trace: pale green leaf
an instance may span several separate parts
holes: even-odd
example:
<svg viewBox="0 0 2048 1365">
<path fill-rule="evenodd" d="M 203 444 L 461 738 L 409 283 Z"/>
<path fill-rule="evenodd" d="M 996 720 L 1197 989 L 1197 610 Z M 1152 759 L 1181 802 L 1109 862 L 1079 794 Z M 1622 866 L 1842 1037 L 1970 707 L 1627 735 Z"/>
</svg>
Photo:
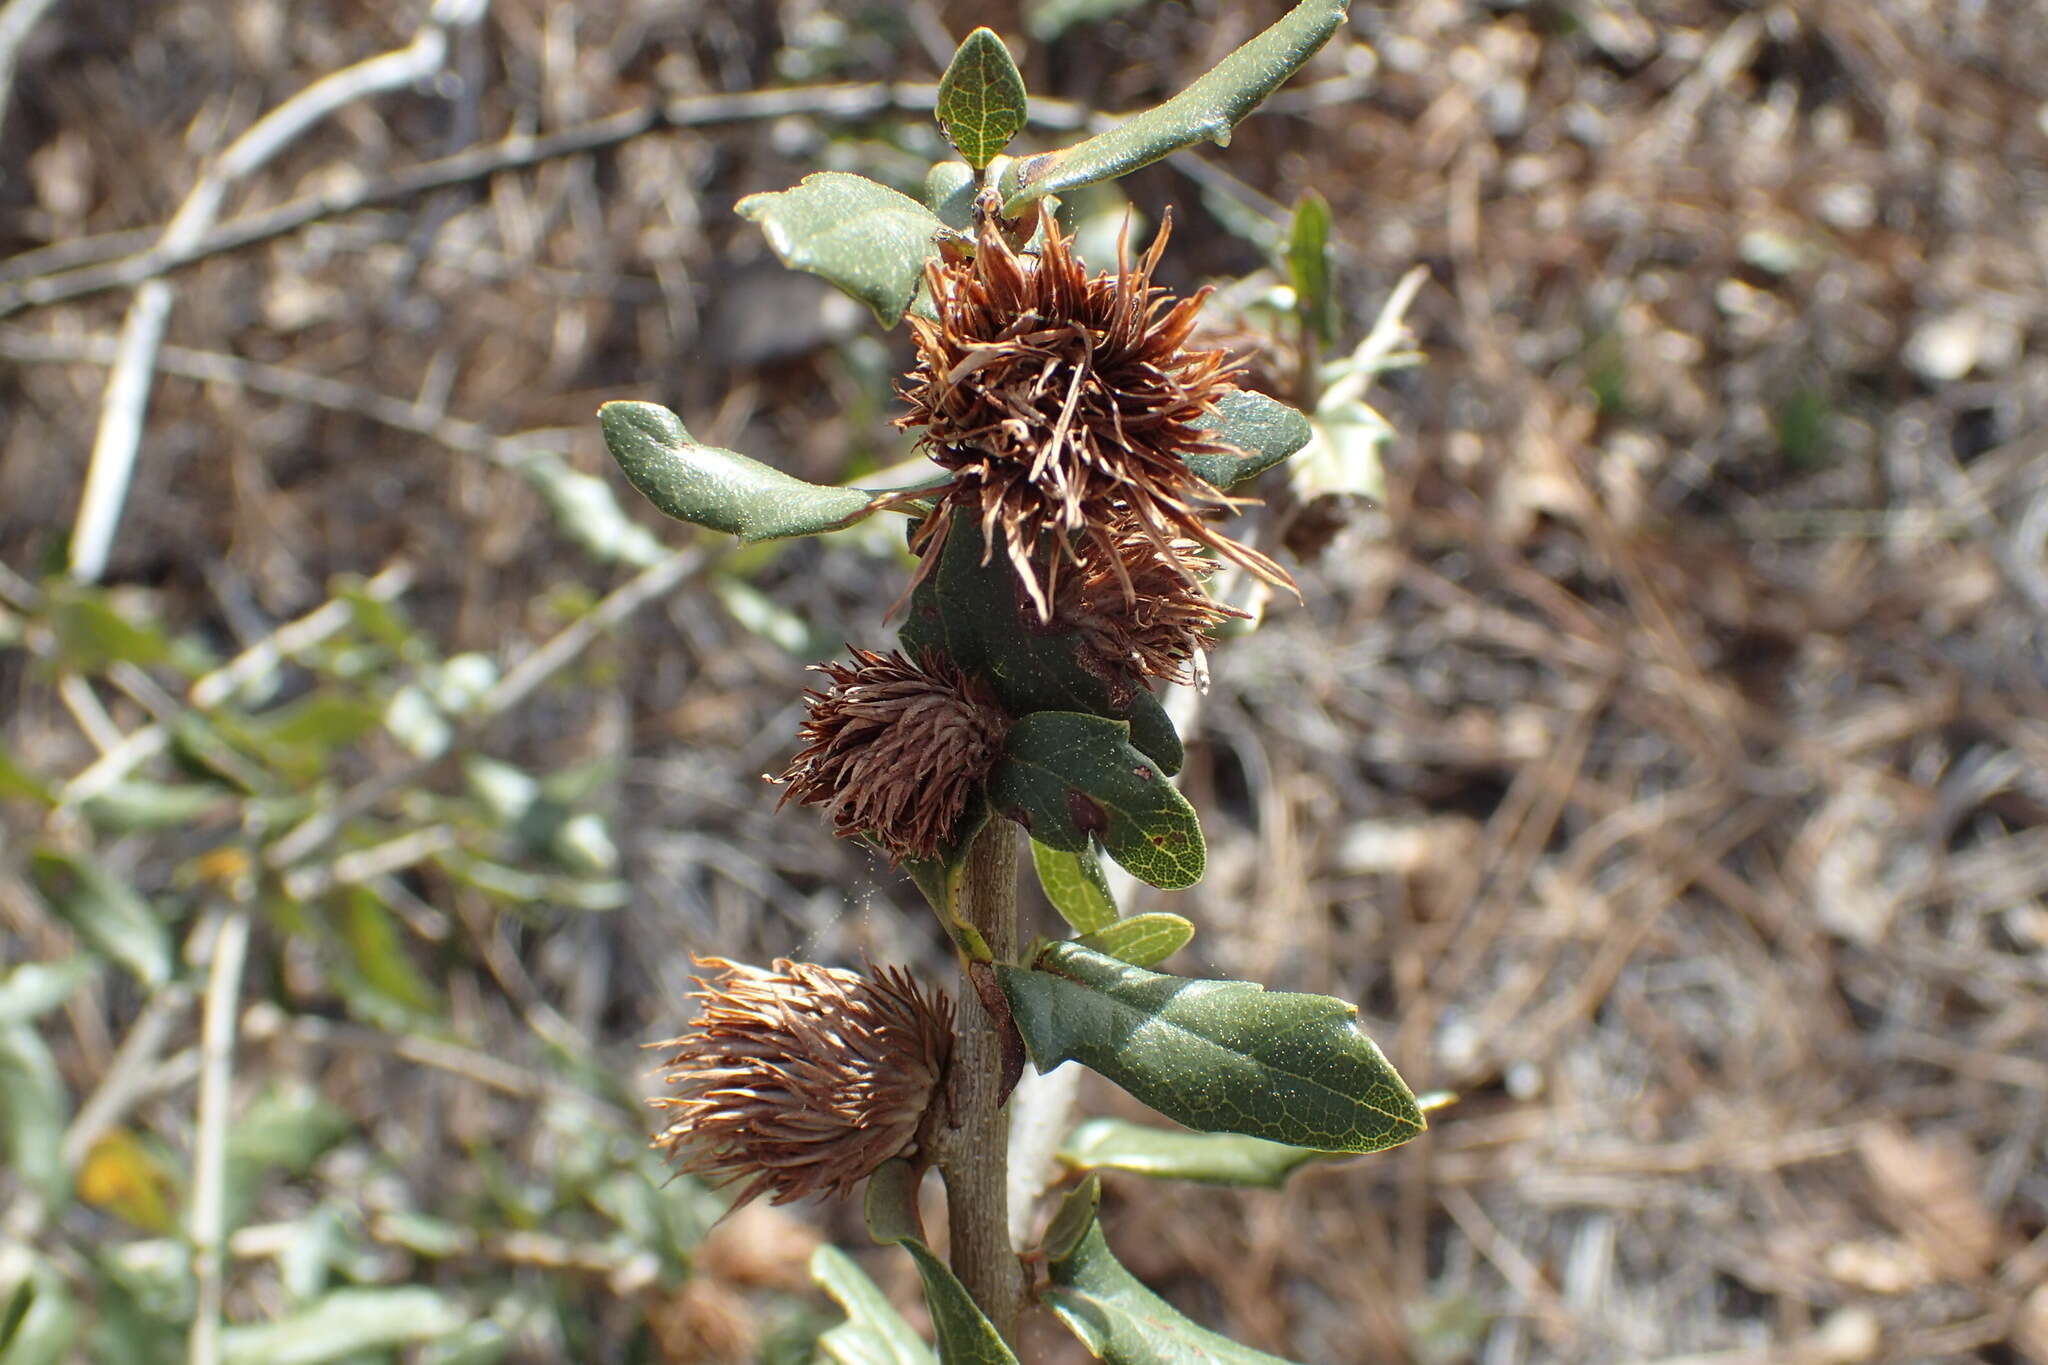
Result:
<svg viewBox="0 0 2048 1365">
<path fill-rule="evenodd" d="M 72 1352 L 85 1322 L 82 1310 L 65 1285 L 63 1276 L 56 1268 L 29 1253 L 23 1276 L 12 1284 L 0 1283 L 0 1365 L 57 1365 L 74 1358 Z"/>
<path fill-rule="evenodd" d="M 1189 1320 L 1138 1281 L 1114 1257 L 1097 1222 L 1091 1226 L 1070 1254 L 1050 1265 L 1053 1288 L 1044 1300 L 1096 1357 L 1113 1365 L 1291 1365 L 1282 1359 L 1232 1341 Z"/>
<path fill-rule="evenodd" d="M 1030 842 L 1034 866 L 1047 899 L 1076 932 L 1085 934 L 1108 928 L 1117 922 L 1118 910 L 1093 846 L 1077 851 L 1056 850 L 1035 839 Z"/>
<path fill-rule="evenodd" d="M 1032 38 L 1040 42 L 1049 42 L 1058 37 L 1068 28 L 1076 24 L 1102 21 L 1149 2 L 1149 0 L 1034 0 L 1027 11 L 1026 22 L 1027 30 Z"/>
<path fill-rule="evenodd" d="M 464 1327 L 469 1317 L 439 1292 L 423 1287 L 337 1289 L 297 1314 L 273 1323 L 228 1327 L 223 1333 L 223 1358 L 227 1365 L 319 1365 L 370 1351 L 385 1350 L 439 1339 Z"/>
<path fill-rule="evenodd" d="M 1080 712 L 1039 711 L 1016 722 L 986 786 L 994 809 L 1024 825 L 1036 841 L 1073 854 L 1091 849 L 1091 835 L 1132 874 L 1153 885 L 1176 890 L 1199 881 L 1205 866 L 1205 849 L 1196 813 L 1155 762 L 1132 746 L 1130 724 Z"/>
<path fill-rule="evenodd" d="M 81 802 L 81 811 L 96 828 L 111 832 L 127 832 L 188 826 L 206 815 L 224 810 L 236 794 L 221 786 L 203 783 L 164 783 L 130 777 Z"/>
<path fill-rule="evenodd" d="M 46 1043 L 36 1029 L 22 1022 L 0 1026 L 0 1135 L 4 1135 L 8 1167 L 23 1184 L 54 1204 L 62 1198 L 68 1184 L 60 1148 L 69 1110 L 68 1090 Z"/>
<path fill-rule="evenodd" d="M 1234 126 L 1312 56 L 1344 21 L 1349 0 L 1302 0 L 1285 17 L 1228 56 L 1175 97 L 1079 144 L 1010 163 L 1001 178 L 1005 215 L 1015 216 L 1031 200 L 1126 174 L 1203 139 L 1226 144 Z"/>
<path fill-rule="evenodd" d="M 24 963 L 0 975 L 0 1026 L 26 1022 L 63 1003 L 80 985 L 101 968 L 93 959 L 83 956 L 74 956 L 57 961 Z"/>
<path fill-rule="evenodd" d="M 1287 252 L 1289 274 L 1297 297 L 1297 308 L 1309 333 L 1325 345 L 1335 342 L 1337 326 L 1336 302 L 1332 293 L 1329 243 L 1332 218 L 1327 200 L 1313 188 L 1303 192 L 1295 209 Z"/>
<path fill-rule="evenodd" d="M 1058 1160 L 1077 1170 L 1113 1170 L 1165 1179 L 1181 1179 L 1214 1184 L 1279 1188 L 1293 1170 L 1309 1162 L 1329 1159 L 1331 1154 L 1236 1134 L 1209 1134 L 1166 1129 L 1105 1117 L 1090 1119 L 1077 1126 L 1058 1151 Z"/>
<path fill-rule="evenodd" d="M 1008 49 L 992 30 L 979 26 L 962 41 L 940 83 L 934 113 L 947 139 L 976 171 L 986 167 L 1024 127 L 1026 119 L 1026 93 L 1022 77 Z"/>
<path fill-rule="evenodd" d="M 772 248 L 790 267 L 816 273 L 871 308 L 883 326 L 893 326 L 913 303 L 927 259 L 938 253 L 937 240 L 949 230 L 932 211 L 908 196 L 861 176 L 842 172 L 817 172 L 787 191 L 749 195 L 737 204 L 739 214 L 760 223 Z"/>
<path fill-rule="evenodd" d="M 654 403 L 615 401 L 602 405 L 599 416 L 607 447 L 630 482 L 666 515 L 752 541 L 819 533 L 850 525 L 872 511 L 873 496 L 863 490 L 810 484 L 739 453 L 697 443 L 674 413 Z"/>
<path fill-rule="evenodd" d="M 1356 1024 L 1356 1009 L 1331 997 L 1267 991 L 1253 982 L 1186 979 L 1134 967 L 1070 942 L 1047 944 L 1031 969 L 999 965 L 998 974 L 1033 1062 L 1042 1072 L 1072 1059 L 1102 1074 L 1163 1115 L 1197 1131 L 1237 1133 L 1324 1151 L 1366 1153 L 1397 1145 L 1423 1132 L 1425 1120 L 1408 1086 Z"/>
<path fill-rule="evenodd" d="M 838 1365 L 938 1365 L 937 1357 L 888 1301 L 886 1297 L 848 1253 L 826 1243 L 813 1252 L 809 1265 L 810 1278 L 847 1314 L 847 1321 L 820 1336 L 818 1346 Z"/>
<path fill-rule="evenodd" d="M 605 481 L 576 470 L 552 453 L 539 452 L 520 462 L 519 470 L 547 504 L 562 529 L 577 546 L 596 560 L 645 567 L 662 560 L 669 552 L 652 532 L 628 516 Z"/>
<path fill-rule="evenodd" d="M 1150 912 L 1124 919 L 1103 929 L 1082 935 L 1078 941 L 1089 948 L 1135 966 L 1149 967 L 1172 955 L 1191 941 L 1195 931 L 1192 923 L 1179 915 L 1163 912 Z"/>
</svg>

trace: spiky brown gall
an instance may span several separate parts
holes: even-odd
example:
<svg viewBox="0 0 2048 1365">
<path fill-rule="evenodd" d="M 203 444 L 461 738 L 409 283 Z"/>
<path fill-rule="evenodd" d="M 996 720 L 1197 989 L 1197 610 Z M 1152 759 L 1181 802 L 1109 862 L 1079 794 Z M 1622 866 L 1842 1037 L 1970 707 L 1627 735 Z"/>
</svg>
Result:
<svg viewBox="0 0 2048 1365">
<path fill-rule="evenodd" d="M 1080 649 L 1076 656 L 1085 668 L 1112 685 L 1113 696 L 1133 692 L 1144 677 L 1200 686 L 1206 685 L 1205 652 L 1214 646 L 1213 630 L 1224 620 L 1247 614 L 1213 601 L 1202 584 L 1217 566 L 1193 541 L 1173 540 L 1163 551 L 1140 533 L 1128 530 L 1114 540 L 1108 553 L 1092 540 L 1081 547 L 1075 567 L 1059 579 L 1054 599 L 1053 629 L 1075 631 Z"/>
</svg>

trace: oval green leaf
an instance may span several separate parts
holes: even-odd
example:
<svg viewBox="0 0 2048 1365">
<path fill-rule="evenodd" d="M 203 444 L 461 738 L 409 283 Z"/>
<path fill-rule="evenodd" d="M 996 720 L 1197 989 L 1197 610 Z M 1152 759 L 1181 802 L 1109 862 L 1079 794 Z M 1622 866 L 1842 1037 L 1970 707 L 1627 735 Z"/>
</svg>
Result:
<svg viewBox="0 0 2048 1365">
<path fill-rule="evenodd" d="M 1087 934 L 1106 929 L 1118 922 L 1119 912 L 1093 846 L 1075 852 L 1051 848 L 1035 839 L 1030 842 L 1034 866 L 1046 898 L 1077 933 Z"/>
<path fill-rule="evenodd" d="M 1170 956 L 1191 941 L 1195 931 L 1194 925 L 1184 917 L 1164 912 L 1150 912 L 1125 919 L 1103 929 L 1083 935 L 1078 941 L 1088 948 L 1134 966 L 1150 967 Z"/>
<path fill-rule="evenodd" d="M 978 171 L 986 167 L 1023 128 L 1026 120 L 1026 93 L 1022 77 L 1008 49 L 992 30 L 979 26 L 960 45 L 938 87 L 935 115 L 946 137 L 968 164 Z"/>
<path fill-rule="evenodd" d="M 1357 1026 L 1355 1008 L 1331 997 L 1267 991 L 1254 982 L 1184 979 L 1137 968 L 1068 941 L 1042 949 L 1034 968 L 997 968 L 1033 1063 L 1043 1072 L 1066 1061 L 1081 1061 L 1160 1113 L 1196 1131 L 1236 1133 L 1323 1151 L 1366 1154 L 1405 1142 L 1424 1130 L 1425 1120 L 1407 1084 Z"/>
<path fill-rule="evenodd" d="M 883 1164 L 869 1179 L 865 1194 L 865 1213 L 868 1231 L 879 1242 L 900 1246 L 911 1255 L 924 1286 L 943 1365 L 1019 1365 L 1014 1354 L 953 1272 L 925 1244 L 914 1206 L 919 1174 L 906 1161 L 894 1160 Z"/>
<path fill-rule="evenodd" d="M 947 227 L 965 233 L 972 229 L 974 199 L 978 188 L 978 180 L 973 170 L 958 160 L 935 162 L 927 172 L 924 190 L 925 202 Z"/>
<path fill-rule="evenodd" d="M 1006 708 L 1018 716 L 1049 710 L 1082 712 L 1130 723 L 1131 743 L 1170 776 L 1179 771 L 1185 756 L 1181 742 L 1160 700 L 1139 682 L 1111 684 L 1079 663 L 1073 634 L 1047 631 L 1023 596 L 1009 561 L 1000 552 L 983 561 L 984 540 L 978 523 L 970 516 L 955 517 L 937 565 L 916 589 L 900 636 L 912 650 L 934 649 L 949 655 L 964 671 L 987 678 Z"/>
<path fill-rule="evenodd" d="M 874 495 L 861 489 L 814 485 L 733 451 L 696 443 L 676 414 L 654 403 L 616 400 L 600 407 L 599 419 L 608 450 L 630 482 L 665 515 L 752 541 L 821 533 L 854 524 L 873 511 Z"/>
<path fill-rule="evenodd" d="M 1091 849 L 1091 835 L 1130 873 L 1155 886 L 1173 890 L 1195 884 L 1204 872 L 1205 848 L 1196 812 L 1153 760 L 1131 745 L 1129 724 L 1079 712 L 1043 711 L 1024 717 L 1011 730 L 1002 756 L 988 778 L 987 793 L 995 810 L 1023 824 L 1035 840 L 1055 849 L 1077 853 Z"/>
<path fill-rule="evenodd" d="M 272 1323 L 227 1327 L 222 1335 L 222 1358 L 227 1365 L 312 1365 L 444 1337 L 465 1325 L 470 1318 L 448 1298 L 430 1287 L 339 1288 L 289 1317 Z"/>
<path fill-rule="evenodd" d="M 1295 409 L 1263 394 L 1248 390 L 1234 390 L 1220 398 L 1216 412 L 1205 419 L 1203 427 L 1215 433 L 1216 439 L 1234 447 L 1242 454 L 1198 454 L 1186 458 L 1191 471 L 1220 489 L 1248 480 L 1291 457 L 1308 443 L 1313 432 L 1308 418 Z"/>
<path fill-rule="evenodd" d="M 1163 1299 L 1150 1291 L 1114 1258 L 1098 1223 L 1094 1222 L 1067 1255 L 1050 1264 L 1053 1287 L 1044 1300 L 1094 1356 L 1113 1365 L 1293 1365 L 1283 1359 L 1236 1343 L 1187 1319 Z"/>
<path fill-rule="evenodd" d="M 18 1173 L 19 1182 L 53 1205 L 60 1204 L 69 1187 L 61 1147 L 69 1112 L 68 1089 L 48 1046 L 35 1028 L 25 1023 L 0 1024 L 0 1134 L 10 1169 Z"/>
<path fill-rule="evenodd" d="M 738 214 L 760 223 L 772 248 L 789 267 L 819 275 L 869 307 L 884 327 L 896 325 L 916 295 L 926 259 L 938 253 L 937 239 L 948 230 L 934 213 L 916 200 L 864 177 L 844 172 L 817 172 L 785 191 L 748 195 L 735 206 Z"/>
<path fill-rule="evenodd" d="M 1020 159 L 1005 169 L 999 185 L 1006 198 L 1004 214 L 1014 216 L 1033 199 L 1121 176 L 1205 139 L 1226 143 L 1234 126 L 1312 56 L 1344 21 L 1349 0 L 1302 0 L 1285 17 L 1235 51 L 1175 97 L 1073 147 Z"/>
<path fill-rule="evenodd" d="M 1163 1179 L 1179 1179 L 1222 1185 L 1279 1188 L 1291 1172 L 1309 1162 L 1329 1159 L 1331 1154 L 1243 1135 L 1197 1133 L 1160 1128 L 1104 1116 L 1084 1121 L 1070 1134 L 1056 1156 L 1068 1168 L 1085 1171 L 1113 1170 Z"/>
<path fill-rule="evenodd" d="M 940 1365 L 935 1355 L 890 1303 L 885 1295 L 847 1253 L 826 1243 L 814 1252 L 809 1263 L 810 1279 L 842 1308 L 848 1319 L 818 1337 L 818 1349 L 837 1365 Z"/>
<path fill-rule="evenodd" d="M 1292 222 L 1286 257 L 1290 279 L 1296 294 L 1298 312 L 1310 334 L 1324 345 L 1336 341 L 1336 307 L 1331 287 L 1329 241 L 1331 230 L 1331 214 L 1327 200 L 1311 187 L 1298 200 Z"/>
<path fill-rule="evenodd" d="M 37 851 L 31 859 L 32 877 L 44 900 L 92 946 L 127 969 L 146 985 L 157 986 L 168 980 L 173 962 L 168 928 L 140 892 L 95 861 L 47 849 Z"/>
</svg>

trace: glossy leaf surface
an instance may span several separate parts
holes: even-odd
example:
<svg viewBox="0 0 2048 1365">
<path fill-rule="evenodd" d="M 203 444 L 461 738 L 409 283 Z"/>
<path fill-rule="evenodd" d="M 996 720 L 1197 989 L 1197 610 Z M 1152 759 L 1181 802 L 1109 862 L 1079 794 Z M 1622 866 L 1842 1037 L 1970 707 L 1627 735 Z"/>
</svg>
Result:
<svg viewBox="0 0 2048 1365">
<path fill-rule="evenodd" d="M 1008 49 L 993 31 L 982 26 L 972 31 L 958 48 L 938 88 L 935 115 L 948 140 L 976 171 L 986 167 L 1025 126 L 1026 94 L 1023 80 Z"/>
<path fill-rule="evenodd" d="M 666 515 L 752 541 L 826 532 L 860 521 L 870 511 L 874 495 L 859 489 L 811 484 L 744 455 L 696 442 L 676 415 L 660 405 L 632 400 L 605 403 L 598 414 L 608 450 L 630 482 Z"/>
<path fill-rule="evenodd" d="M 997 812 L 1024 824 L 1035 840 L 1055 849 L 1077 853 L 1090 850 L 1092 836 L 1133 875 L 1155 886 L 1172 889 L 1194 885 L 1204 872 L 1205 848 L 1195 811 L 1154 761 L 1131 744 L 1128 724 L 1078 712 L 1041 711 L 1018 720 L 988 781 L 989 800 Z"/>
<path fill-rule="evenodd" d="M 1227 144 L 1232 128 L 1312 56 L 1345 20 L 1349 0 L 1302 0 L 1286 16 L 1228 56 L 1181 93 L 1099 135 L 1068 148 L 1020 159 L 1005 171 L 1000 187 L 1006 196 L 1004 212 L 1012 216 L 1032 200 L 1123 175 L 1205 139 Z"/>
<path fill-rule="evenodd" d="M 937 253 L 937 237 L 947 230 L 939 218 L 918 201 L 860 175 L 828 171 L 811 174 L 789 190 L 747 196 L 736 205 L 737 212 L 761 225 L 773 250 L 792 268 L 817 274 L 870 307 L 884 327 L 893 326 L 911 305 L 918 289 L 925 260 Z"/>
<path fill-rule="evenodd" d="M 1268 991 L 1252 982 L 1187 979 L 1136 968 L 1072 942 L 1047 944 L 1032 968 L 1000 967 L 999 976 L 1034 1064 L 1042 1071 L 1071 1059 L 1102 1074 L 1166 1117 L 1200 1132 L 1236 1133 L 1323 1151 L 1361 1153 L 1386 1149 L 1418 1135 L 1426 1125 L 1412 1093 L 1375 1044 L 1356 1027 L 1356 1009 L 1331 997 Z"/>
<path fill-rule="evenodd" d="M 1089 1119 L 1075 1128 L 1056 1155 L 1063 1164 L 1077 1170 L 1113 1170 L 1163 1179 L 1181 1179 L 1214 1184 L 1278 1188 L 1292 1171 L 1309 1162 L 1330 1157 L 1328 1153 L 1236 1134 L 1192 1133 L 1104 1117 Z"/>
</svg>

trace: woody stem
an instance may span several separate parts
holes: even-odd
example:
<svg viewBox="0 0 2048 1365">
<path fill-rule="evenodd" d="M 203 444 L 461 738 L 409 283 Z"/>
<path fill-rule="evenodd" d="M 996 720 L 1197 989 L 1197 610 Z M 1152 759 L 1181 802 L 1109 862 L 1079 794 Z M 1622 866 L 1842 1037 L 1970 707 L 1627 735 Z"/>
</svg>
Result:
<svg viewBox="0 0 2048 1365">
<path fill-rule="evenodd" d="M 952 1059 L 952 1123 L 940 1131 L 936 1162 L 946 1186 L 953 1270 L 998 1329 L 1009 1339 L 1024 1300 L 1023 1270 L 1008 1233 L 1008 1113 L 1003 1092 L 1004 1032 L 983 1005 L 971 979 L 962 982 L 959 1031 Z M 996 818 L 981 831 L 968 853 L 961 893 L 960 914 L 984 936 L 997 962 L 1014 961 L 1017 950 L 1018 831 L 1008 821 Z"/>
</svg>

